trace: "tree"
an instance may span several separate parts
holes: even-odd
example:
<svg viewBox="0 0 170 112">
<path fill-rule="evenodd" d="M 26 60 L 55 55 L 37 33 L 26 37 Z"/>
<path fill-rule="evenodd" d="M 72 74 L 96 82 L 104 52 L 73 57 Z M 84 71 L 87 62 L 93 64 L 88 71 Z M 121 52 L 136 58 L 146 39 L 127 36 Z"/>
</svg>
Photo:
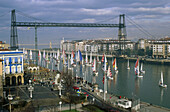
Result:
<svg viewBox="0 0 170 112">
<path fill-rule="evenodd" d="M 138 55 L 140 56 L 144 56 L 145 54 L 144 49 L 138 49 Z"/>
<path fill-rule="evenodd" d="M 149 49 L 149 47 L 146 47 L 146 55 L 151 56 L 152 56 L 153 52 L 152 54 L 152 49 Z"/>
<path fill-rule="evenodd" d="M 129 48 L 125 50 L 125 54 L 128 56 L 132 55 L 131 54 L 131 49 Z"/>
<path fill-rule="evenodd" d="M 74 83 L 75 83 L 74 79 L 70 73 L 61 73 L 61 77 L 62 83 L 65 89 L 65 93 L 64 93 L 67 98 L 70 105 L 70 111 L 71 109 L 71 104 L 76 102 L 74 101 L 76 100 L 74 96 L 76 93 L 73 89 Z"/>
</svg>

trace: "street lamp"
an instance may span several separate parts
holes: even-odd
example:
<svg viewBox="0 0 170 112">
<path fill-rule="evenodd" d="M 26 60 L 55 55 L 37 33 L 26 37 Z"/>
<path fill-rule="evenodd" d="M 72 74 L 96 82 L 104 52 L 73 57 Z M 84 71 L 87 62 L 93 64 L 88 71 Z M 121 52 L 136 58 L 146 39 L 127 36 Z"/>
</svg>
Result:
<svg viewBox="0 0 170 112">
<path fill-rule="evenodd" d="M 61 80 L 58 87 L 59 91 L 59 95 L 61 98 L 61 88 L 62 90 Z"/>
<path fill-rule="evenodd" d="M 9 93 L 8 97 L 9 103 L 9 108 L 10 112 L 11 112 L 11 102 L 9 102 L 13 100 L 12 94 L 11 96 Z"/>
<path fill-rule="evenodd" d="M 34 89 L 34 87 L 32 87 L 32 84 L 28 89 L 30 92 L 30 98 L 32 98 L 32 93 Z"/>
<path fill-rule="evenodd" d="M 62 101 L 59 102 L 60 106 L 60 110 L 61 112 L 61 107 Z"/>
</svg>

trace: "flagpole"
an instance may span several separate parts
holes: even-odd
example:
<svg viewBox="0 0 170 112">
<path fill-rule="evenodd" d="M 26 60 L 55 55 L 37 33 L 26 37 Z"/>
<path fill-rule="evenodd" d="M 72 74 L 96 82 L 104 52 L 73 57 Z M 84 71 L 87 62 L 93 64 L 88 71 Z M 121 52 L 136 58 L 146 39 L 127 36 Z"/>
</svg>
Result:
<svg viewBox="0 0 170 112">
<path fill-rule="evenodd" d="M 107 82 L 106 71 L 104 74 L 105 79 L 104 80 L 104 101 L 106 101 L 106 97 L 107 89 Z"/>
</svg>

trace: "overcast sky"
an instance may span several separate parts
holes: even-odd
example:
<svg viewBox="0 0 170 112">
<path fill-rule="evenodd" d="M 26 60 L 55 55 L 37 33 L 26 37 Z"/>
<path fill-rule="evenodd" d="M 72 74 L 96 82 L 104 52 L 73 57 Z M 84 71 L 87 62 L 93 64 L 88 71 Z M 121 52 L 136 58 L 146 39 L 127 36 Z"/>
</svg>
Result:
<svg viewBox="0 0 170 112">
<path fill-rule="evenodd" d="M 126 14 L 127 38 L 129 39 L 136 40 L 140 38 L 161 38 L 166 36 L 170 36 L 170 0 L 0 0 L 0 40 L 5 41 L 9 44 L 10 34 L 10 23 L 11 25 L 10 18 L 11 18 L 10 13 L 11 10 L 14 9 L 16 10 L 16 15 L 17 21 L 39 21 L 34 19 L 36 18 L 44 22 L 55 22 L 60 23 L 58 22 L 66 23 L 70 22 L 75 23 L 113 23 L 118 24 L 118 18 L 119 14 Z M 54 28 L 50 28 L 47 27 L 43 28 L 38 28 L 38 43 L 49 43 L 49 41 L 56 43 L 64 37 L 66 41 L 67 40 L 85 39 L 110 38 L 117 39 L 118 28 L 59 28 L 61 27 Z M 34 43 L 34 28 L 18 28 L 18 33 L 19 43 Z M 132 21 L 141 26 L 145 30 L 142 32 L 136 27 Z M 147 30 L 153 37 L 149 35 L 145 34 Z"/>
</svg>

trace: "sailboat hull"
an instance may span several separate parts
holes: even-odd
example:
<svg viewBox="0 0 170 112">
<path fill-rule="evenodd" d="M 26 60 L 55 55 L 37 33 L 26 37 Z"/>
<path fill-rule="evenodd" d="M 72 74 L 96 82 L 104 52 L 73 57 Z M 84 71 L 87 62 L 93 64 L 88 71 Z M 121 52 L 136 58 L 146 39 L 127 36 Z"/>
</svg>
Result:
<svg viewBox="0 0 170 112">
<path fill-rule="evenodd" d="M 159 84 L 160 87 L 166 88 L 168 86 L 164 84 Z"/>
</svg>

